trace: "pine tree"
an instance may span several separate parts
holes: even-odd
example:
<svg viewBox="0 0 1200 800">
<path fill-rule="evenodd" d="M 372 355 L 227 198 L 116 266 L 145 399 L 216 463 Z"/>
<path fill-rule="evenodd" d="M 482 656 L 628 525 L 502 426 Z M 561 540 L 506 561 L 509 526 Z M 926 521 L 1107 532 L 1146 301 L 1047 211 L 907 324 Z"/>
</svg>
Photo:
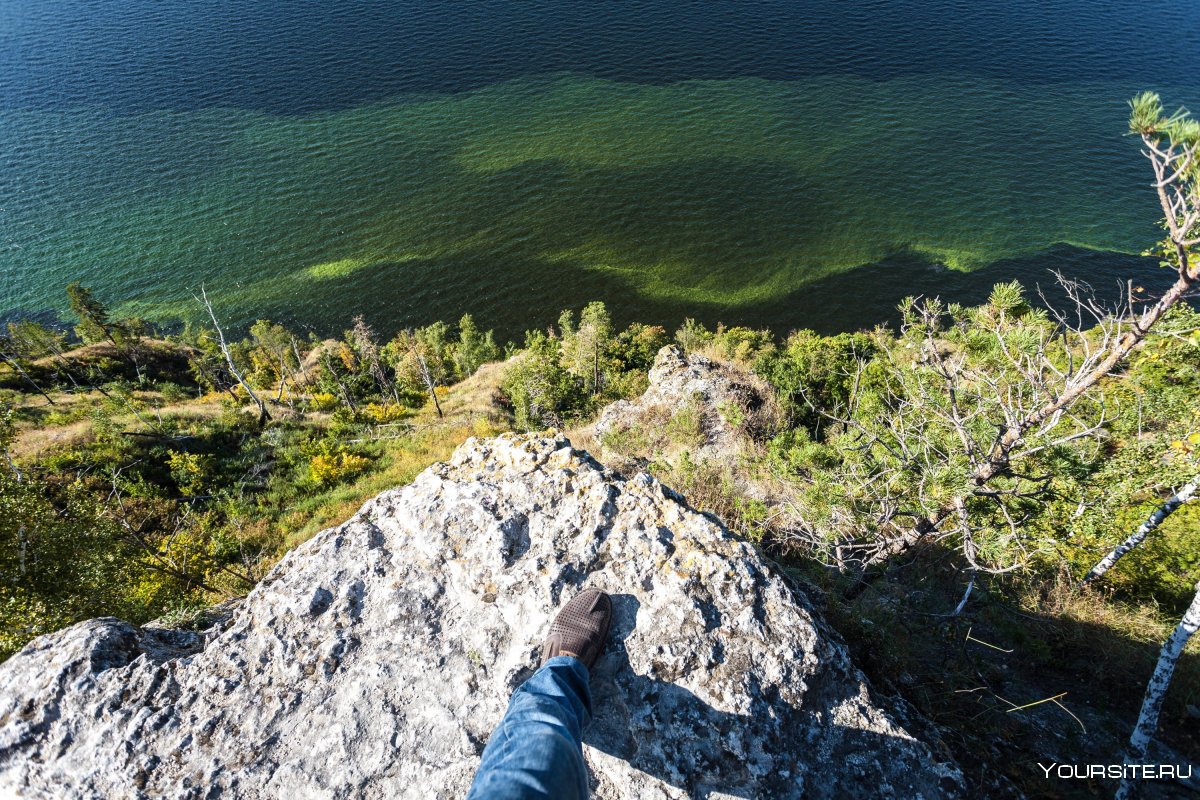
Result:
<svg viewBox="0 0 1200 800">
<path fill-rule="evenodd" d="M 68 285 L 66 289 L 71 309 L 79 320 L 75 330 L 80 339 L 89 344 L 104 341 L 108 341 L 116 344 L 112 334 L 112 325 L 107 307 L 93 294 L 92 290 L 75 281 Z"/>
</svg>

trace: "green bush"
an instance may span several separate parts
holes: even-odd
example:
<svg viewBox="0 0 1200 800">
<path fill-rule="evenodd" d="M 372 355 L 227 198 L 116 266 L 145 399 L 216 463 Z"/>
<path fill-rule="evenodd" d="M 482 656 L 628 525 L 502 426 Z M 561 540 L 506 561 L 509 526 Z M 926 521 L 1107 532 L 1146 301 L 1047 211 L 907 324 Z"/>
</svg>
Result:
<svg viewBox="0 0 1200 800">
<path fill-rule="evenodd" d="M 821 414 L 837 414 L 847 407 L 859 364 L 871 360 L 876 352 L 870 335 L 858 333 L 824 337 L 807 329 L 791 333 L 782 349 L 765 353 L 756 363 L 756 372 L 768 380 L 777 391 L 778 395 L 793 423 L 815 431 L 825 422 Z"/>
<path fill-rule="evenodd" d="M 513 409 L 516 427 L 523 430 L 534 430 L 549 427 L 560 427 L 582 414 L 590 405 L 590 400 L 584 391 L 582 379 L 568 371 L 562 364 L 559 341 L 539 331 L 531 331 L 526 334 L 526 346 L 524 352 L 506 374 L 501 384 L 501 389 Z"/>
<path fill-rule="evenodd" d="M 658 351 L 669 343 L 665 329 L 660 326 L 652 326 L 634 323 L 617 335 L 610 348 L 610 355 L 615 361 L 619 372 L 633 371 L 640 374 L 649 370 L 653 364 Z"/>
<path fill-rule="evenodd" d="M 768 356 L 775 349 L 774 336 L 769 330 L 754 330 L 743 327 L 734 327 L 728 328 L 720 324 L 708 343 L 708 349 L 723 359 L 736 362 L 745 366 L 750 366 L 757 360 Z"/>
<path fill-rule="evenodd" d="M 106 515 L 103 500 L 75 482 L 59 486 L 26 469 L 20 478 L 10 471 L 0 469 L 0 658 L 5 658 L 30 639 L 86 617 L 114 614 L 144 622 L 158 610 L 156 603 L 166 595 L 181 596 L 184 590 L 177 584 L 151 598 L 138 588 L 156 576 L 142 562 L 140 554 L 125 541 L 118 527 Z"/>
<path fill-rule="evenodd" d="M 686 318 L 675 334 L 675 342 L 686 352 L 696 352 L 702 349 L 712 340 L 713 334 L 702 324 L 691 318 Z"/>
<path fill-rule="evenodd" d="M 819 471 L 833 469 L 838 463 L 837 454 L 827 445 L 813 440 L 812 436 L 806 428 L 797 428 L 782 432 L 770 441 L 767 448 L 767 459 L 770 466 L 776 473 L 786 477 L 795 478 L 805 477 Z"/>
</svg>

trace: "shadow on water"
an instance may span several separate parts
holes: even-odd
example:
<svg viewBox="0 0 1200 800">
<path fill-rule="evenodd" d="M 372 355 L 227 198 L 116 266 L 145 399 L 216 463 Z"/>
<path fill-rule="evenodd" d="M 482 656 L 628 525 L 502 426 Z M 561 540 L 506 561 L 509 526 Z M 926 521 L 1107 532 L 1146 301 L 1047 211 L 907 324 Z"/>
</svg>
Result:
<svg viewBox="0 0 1200 800">
<path fill-rule="evenodd" d="M 1171 283 L 1172 275 L 1153 259 L 1060 245 L 1029 257 L 1001 260 L 969 272 L 951 270 L 912 252 L 897 253 L 875 263 L 818 278 L 778 298 L 739 306 L 648 297 L 631 282 L 563 260 L 549 269 L 546 262 L 526 253 L 509 253 L 498 269 L 496 252 L 477 251 L 398 264 L 383 262 L 329 282 L 318 293 L 322 298 L 354 296 L 355 310 L 383 331 L 440 320 L 456 320 L 464 311 L 474 314 L 479 325 L 495 329 L 499 340 L 521 341 L 524 330 L 555 325 L 559 311 L 594 299 L 605 301 L 618 327 L 633 322 L 664 325 L 671 332 L 688 316 L 711 327 L 719 323 L 769 328 L 779 336 L 804 327 L 826 335 L 898 323 L 897 305 L 909 295 L 936 296 L 967 305 L 983 303 L 995 284 L 1019 279 L 1034 301 L 1039 285 L 1054 304 L 1067 301 L 1051 270 L 1088 282 L 1102 302 L 1114 304 L 1127 280 L 1144 287 L 1151 298 Z M 329 316 L 328 310 L 267 302 L 256 310 L 256 314 L 304 326 Z M 319 333 L 334 334 L 348 323 L 344 320 L 315 325 Z"/>
<path fill-rule="evenodd" d="M 199 317 L 201 311 L 189 292 L 204 280 L 218 295 L 224 323 L 235 329 L 265 317 L 335 336 L 360 312 L 382 333 L 471 313 L 502 340 L 521 341 L 524 331 L 553 324 L 564 307 L 578 308 L 590 300 L 604 300 L 618 326 L 638 321 L 674 329 L 688 316 L 706 323 L 772 328 L 779 335 L 800 327 L 831 334 L 896 321 L 896 304 L 908 294 L 937 294 L 949 301 L 971 303 L 983 300 L 994 283 L 1018 278 L 1028 286 L 1051 283 L 1053 267 L 1107 291 L 1124 275 L 1143 283 L 1165 273 L 1150 259 L 1059 245 L 1026 257 L 1001 260 L 970 272 L 952 271 L 911 250 L 880 255 L 922 236 L 922 229 L 879 216 L 869 207 L 848 206 L 835 183 L 801 173 L 791 164 L 715 155 L 655 163 L 596 166 L 536 158 L 492 170 L 463 168 L 449 152 L 430 146 L 416 159 L 399 159 L 388 180 L 359 199 L 316 214 L 304 202 L 273 207 L 269 221 L 254 203 L 232 214 L 246 235 L 230 235 L 219 243 L 219 266 L 207 248 L 190 245 L 191 256 L 173 262 L 171 277 L 157 267 L 131 270 L 118 284 L 94 286 L 112 304 L 132 303 L 131 312 L 152 318 L 164 302 L 170 315 Z M 300 169 L 283 176 L 285 184 L 312 184 L 334 197 L 349 165 L 334 162 L 338 169 Z M 1053 233 L 1041 230 L 1015 231 L 999 245 L 981 230 L 977 252 L 1034 246 Z M 945 209 L 949 239 L 968 236 L 960 212 Z M 391 151 L 383 145 L 362 157 L 386 162 Z M 874 262 L 834 273 L 832 263 Z M 344 264 L 314 278 L 312 266 Z M 321 264 L 295 263 L 305 252 Z M 0 304 L 0 316 L 23 316 Z M 260 244 L 251 231 L 272 232 Z M 246 273 L 228 272 L 230 265 L 243 265 Z"/>
<path fill-rule="evenodd" d="M 675 682 L 633 672 L 625 642 L 635 635 L 640 602 L 630 594 L 615 594 L 612 630 L 606 652 L 592 671 L 593 721 L 584 734 L 584 743 L 686 793 L 689 798 L 718 798 L 870 796 L 876 786 L 878 764 L 891 758 L 904 761 L 909 770 L 922 768 L 911 753 L 901 753 L 912 743 L 869 731 L 837 726 L 830 712 L 843 703 L 858 700 L 858 683 L 840 674 L 809 676 L 804 687 L 805 707 L 800 708 L 782 699 L 774 687 L 764 687 L 749 662 L 745 669 L 745 684 L 734 691 L 751 698 L 748 715 L 722 711 Z M 710 630 L 721 627 L 721 615 L 715 605 L 701 611 Z M 866 765 L 862 776 L 842 767 L 850 761 Z M 893 764 L 884 769 L 892 775 L 903 774 L 904 766 Z M 605 779 L 593 772 L 591 779 L 593 790 Z"/>
<path fill-rule="evenodd" d="M 999 260 L 969 272 L 946 269 L 920 253 L 903 249 L 859 267 L 833 272 L 826 266 L 836 260 L 877 259 L 878 249 L 854 244 L 854 231 L 880 225 L 866 211 L 845 208 L 835 190 L 785 164 L 715 157 L 679 162 L 581 169 L 550 160 L 532 160 L 490 172 L 461 170 L 441 153 L 435 188 L 408 194 L 398 188 L 431 183 L 431 176 L 413 172 L 371 201 L 369 218 L 395 218 L 395 229 L 362 230 L 348 211 L 292 221 L 325 247 L 331 263 L 362 261 L 317 278 L 303 268 L 277 274 L 266 268 L 245 285 L 225 283 L 198 262 L 178 265 L 186 274 L 167 282 L 142 275 L 140 287 L 98 287 L 110 303 L 139 302 L 138 313 L 153 318 L 157 302 L 172 303 L 177 315 L 201 314 L 187 287 L 210 278 L 210 290 L 220 286 L 223 320 L 233 329 L 264 317 L 336 336 L 359 313 L 381 332 L 457 319 L 466 311 L 501 338 L 521 341 L 524 331 L 553 325 L 564 306 L 578 308 L 590 300 L 604 300 L 617 326 L 640 321 L 673 330 L 688 316 L 705 323 L 767 327 L 780 335 L 802 327 L 829 334 L 896 322 L 899 300 L 913 294 L 936 295 L 969 305 L 984 300 L 995 283 L 1017 279 L 1027 286 L 1053 286 L 1052 268 L 1087 281 L 1111 299 L 1124 278 L 1153 288 L 1170 278 L 1152 259 L 1060 245 L 1026 256 Z M 385 256 L 339 259 L 335 256 L 364 236 Z M 252 264 L 257 256 L 232 239 L 221 246 L 224 260 Z M 880 247 L 918 235 L 913 230 L 875 230 Z M 287 252 L 313 245 L 306 239 L 276 244 Z M 25 315 L 0 306 L 0 319 Z"/>
<path fill-rule="evenodd" d="M 747 309 L 757 325 L 768 326 L 781 335 L 791 329 L 806 328 L 828 335 L 899 322 L 898 304 L 907 296 L 937 296 L 948 302 L 975 305 L 985 302 L 995 284 L 1018 280 L 1033 301 L 1040 304 L 1036 288 L 1041 287 L 1050 303 L 1059 306 L 1068 300 L 1053 273 L 1058 270 L 1066 277 L 1090 284 L 1099 301 L 1110 307 L 1118 301 L 1127 281 L 1144 287 L 1151 298 L 1169 286 L 1174 276 L 1170 271 L 1160 268 L 1155 258 L 1093 250 L 1060 244 L 1028 256 L 1000 260 L 970 271 L 952 270 L 920 254 L 908 251 L 895 253 L 875 263 L 819 278 L 781 299 Z M 725 323 L 740 324 L 725 316 Z"/>
<path fill-rule="evenodd" d="M 379 263 L 304 290 L 324 306 L 295 294 L 284 300 L 266 298 L 255 305 L 250 318 L 268 318 L 325 335 L 335 335 L 350 323 L 338 309 L 346 308 L 344 298 L 353 298 L 353 309 L 382 331 L 457 319 L 464 313 L 472 313 L 482 327 L 495 329 L 498 339 L 522 342 L 524 331 L 554 325 L 562 308 L 578 308 L 590 300 L 604 300 L 619 328 L 633 322 L 663 325 L 670 333 L 689 316 L 713 328 L 717 323 L 768 328 L 781 337 L 803 327 L 827 335 L 898 323 L 897 305 L 908 295 L 933 296 L 967 305 L 983 303 L 995 284 L 1019 279 L 1035 302 L 1038 285 L 1055 304 L 1066 300 L 1051 270 L 1090 283 L 1103 303 L 1114 304 L 1127 280 L 1144 287 L 1152 299 L 1172 282 L 1172 273 L 1158 267 L 1155 259 L 1059 245 L 1032 256 L 998 261 L 969 272 L 951 270 L 913 252 L 899 252 L 872 264 L 817 278 L 777 299 L 737 306 L 649 297 L 637 290 L 636 284 L 564 259 L 551 266 L 529 253 L 474 250 L 438 258 Z M 0 311 L 0 324 L 25 318 L 61 326 L 64 319 L 56 310 L 26 311 Z"/>
<path fill-rule="evenodd" d="M 791 165 L 721 157 L 653 164 L 580 167 L 551 160 L 529 160 L 492 171 L 467 170 L 444 164 L 448 174 L 436 189 L 379 198 L 380 207 L 391 207 L 398 229 L 379 236 L 383 252 L 410 252 L 404 257 L 387 257 L 317 282 L 298 274 L 264 275 L 262 289 L 239 310 L 247 321 L 264 316 L 317 327 L 322 334 L 336 334 L 356 312 L 383 331 L 457 318 L 467 310 L 501 339 L 520 341 L 525 330 L 553 325 L 563 307 L 580 307 L 589 300 L 604 300 L 618 326 L 637 321 L 675 328 L 688 316 L 705 323 L 769 327 L 780 335 L 800 327 L 833 334 L 896 321 L 899 301 L 910 294 L 937 294 L 949 302 L 980 303 L 995 283 L 1017 279 L 1028 287 L 1053 285 L 1052 268 L 1087 281 L 1111 298 L 1123 278 L 1153 284 L 1167 274 L 1151 259 L 1060 244 L 1026 256 L 1001 259 L 968 272 L 947 269 L 926 255 L 904 248 L 921 230 L 893 229 L 866 209 L 847 208 L 834 186 L 801 174 Z M 1050 231 L 1025 231 L 1001 248 L 981 230 L 977 251 L 1034 246 Z M 829 264 L 860 259 L 873 262 L 834 273 Z M 961 218 L 947 208 L 948 228 L 965 235 Z M 873 232 L 875 243 L 861 241 L 862 230 Z"/>
</svg>

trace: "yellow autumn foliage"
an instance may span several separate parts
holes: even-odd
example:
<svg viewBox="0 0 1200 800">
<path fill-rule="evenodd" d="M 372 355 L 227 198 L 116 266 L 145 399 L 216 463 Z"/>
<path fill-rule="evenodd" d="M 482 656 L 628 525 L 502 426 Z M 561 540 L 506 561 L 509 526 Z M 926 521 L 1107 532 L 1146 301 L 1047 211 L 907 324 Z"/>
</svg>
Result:
<svg viewBox="0 0 1200 800">
<path fill-rule="evenodd" d="M 369 465 L 369 459 L 354 454 L 343 452 L 323 453 L 312 457 L 309 464 L 310 479 L 316 484 L 323 487 L 333 485 L 358 475 L 365 471 Z"/>
<path fill-rule="evenodd" d="M 376 424 L 394 422 L 402 419 L 409 414 L 409 410 L 403 405 L 392 403 L 369 403 L 363 410 L 363 415 Z"/>
<path fill-rule="evenodd" d="M 338 399 L 334 394 L 325 392 L 317 392 L 309 396 L 309 404 L 312 409 L 320 411 L 330 411 L 338 405 Z"/>
</svg>

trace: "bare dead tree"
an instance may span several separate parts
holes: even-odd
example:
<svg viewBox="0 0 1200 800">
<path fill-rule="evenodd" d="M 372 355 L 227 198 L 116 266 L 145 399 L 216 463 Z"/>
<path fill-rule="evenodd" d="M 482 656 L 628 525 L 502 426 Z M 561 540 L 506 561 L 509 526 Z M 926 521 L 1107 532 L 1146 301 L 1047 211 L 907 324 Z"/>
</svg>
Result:
<svg viewBox="0 0 1200 800">
<path fill-rule="evenodd" d="M 44 397 L 50 405 L 57 405 L 52 397 L 38 384 L 32 378 L 21 366 L 16 359 L 12 357 L 4 351 L 0 349 L 0 358 L 10 365 L 13 369 L 21 375 L 24 380 L 32 386 L 34 390 Z"/>
<path fill-rule="evenodd" d="M 399 396 L 394 382 L 389 379 L 383 365 L 379 347 L 373 330 L 366 322 L 362 315 L 358 315 L 353 319 L 354 325 L 351 331 L 351 335 L 360 357 L 365 363 L 381 394 L 385 396 L 391 394 L 395 402 L 399 403 Z"/>
<path fill-rule="evenodd" d="M 1159 716 L 1177 663 L 1191 637 L 1200 629 L 1200 583 L 1197 583 L 1195 595 L 1188 609 L 1175 629 L 1163 645 L 1153 674 L 1148 684 L 1138 719 L 1130 739 L 1125 758 L 1126 764 L 1139 764 L 1144 762 L 1148 747 L 1157 732 Z M 1136 796 L 1139 785 L 1127 778 L 1121 784 L 1116 795 L 1117 800 L 1127 800 Z"/>
<path fill-rule="evenodd" d="M 421 377 L 434 404 L 438 417 L 441 418 L 444 416 L 437 394 L 437 383 L 432 375 L 425 357 L 418 347 L 414 347 L 413 351 L 419 370 Z"/>
<path fill-rule="evenodd" d="M 274 401 L 277 405 L 281 404 L 287 380 L 291 378 L 290 370 L 287 369 L 286 360 L 282 355 L 279 358 L 280 378 L 276 396 Z"/>
<path fill-rule="evenodd" d="M 336 366 L 332 354 L 325 352 L 318 357 L 325 375 L 331 378 L 336 385 L 344 403 L 353 411 L 357 411 L 357 406 L 349 389 Z"/>
<path fill-rule="evenodd" d="M 295 336 L 291 334 L 290 339 L 291 346 L 298 368 L 299 374 L 303 376 L 305 388 L 311 391 L 313 387 L 312 380 L 308 372 L 304 367 L 304 360 L 301 355 L 298 342 Z M 295 379 L 293 375 L 293 383 L 295 383 Z"/>
<path fill-rule="evenodd" d="M 202 379 L 219 391 L 222 390 L 226 391 L 234 401 L 238 400 L 236 393 L 228 382 L 212 372 L 205 365 L 203 356 L 189 360 L 195 376 L 196 374 L 198 387 L 197 394 L 198 397 L 202 395 L 202 389 L 199 385 Z"/>
<path fill-rule="evenodd" d="M 1158 508 L 1141 524 L 1135 532 L 1104 556 L 1087 574 L 1080 583 L 1088 585 L 1101 577 L 1108 571 L 1123 557 L 1138 546 L 1173 513 L 1193 497 L 1200 482 L 1200 475 L 1185 485 Z"/>
<path fill-rule="evenodd" d="M 205 306 L 214 325 L 217 335 L 219 348 L 226 361 L 229 371 L 244 389 L 259 409 L 258 423 L 259 427 L 263 427 L 270 418 L 266 404 L 255 392 L 236 365 L 212 305 L 206 293 L 205 288 L 202 284 L 200 297 L 193 295 L 196 300 Z"/>
<path fill-rule="evenodd" d="M 13 410 L 10 406 L 0 413 L 0 449 L 3 453 L 6 462 L 17 483 L 23 483 L 24 477 L 10 451 L 10 446 L 15 439 L 17 433 L 13 418 Z"/>
</svg>

